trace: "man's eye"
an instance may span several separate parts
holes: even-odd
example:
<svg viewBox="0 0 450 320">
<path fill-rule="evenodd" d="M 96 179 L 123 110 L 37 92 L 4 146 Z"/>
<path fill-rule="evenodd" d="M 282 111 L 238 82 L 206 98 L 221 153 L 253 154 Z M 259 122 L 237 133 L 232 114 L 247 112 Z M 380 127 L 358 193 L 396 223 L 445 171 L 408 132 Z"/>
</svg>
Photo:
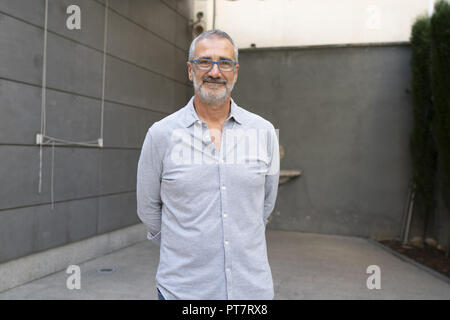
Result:
<svg viewBox="0 0 450 320">
<path fill-rule="evenodd" d="M 229 60 L 224 60 L 219 62 L 220 68 L 224 70 L 231 70 L 233 67 L 233 62 Z"/>
<path fill-rule="evenodd" d="M 199 62 L 198 62 L 200 66 L 207 66 L 211 65 L 211 61 L 209 60 L 199 60 Z"/>
</svg>

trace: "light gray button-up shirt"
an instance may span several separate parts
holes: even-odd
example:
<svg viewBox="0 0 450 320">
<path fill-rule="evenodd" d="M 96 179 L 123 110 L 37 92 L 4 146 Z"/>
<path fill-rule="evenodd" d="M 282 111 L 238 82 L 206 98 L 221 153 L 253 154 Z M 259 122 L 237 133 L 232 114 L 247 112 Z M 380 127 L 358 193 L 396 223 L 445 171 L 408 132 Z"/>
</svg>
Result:
<svg viewBox="0 0 450 320">
<path fill-rule="evenodd" d="M 216 300 L 235 299 L 273 299 L 274 295 L 271 271 L 268 261 L 265 234 L 265 226 L 274 207 L 278 189 L 279 171 L 279 152 L 277 132 L 270 122 L 240 107 L 231 99 L 230 113 L 222 129 L 221 146 L 219 152 L 214 146 L 206 123 L 200 120 L 195 110 L 192 97 L 186 106 L 152 125 L 148 131 L 142 149 L 137 171 L 137 214 L 148 228 L 147 238 L 160 244 L 160 259 L 156 277 L 157 287 L 166 299 L 212 299 Z"/>
</svg>

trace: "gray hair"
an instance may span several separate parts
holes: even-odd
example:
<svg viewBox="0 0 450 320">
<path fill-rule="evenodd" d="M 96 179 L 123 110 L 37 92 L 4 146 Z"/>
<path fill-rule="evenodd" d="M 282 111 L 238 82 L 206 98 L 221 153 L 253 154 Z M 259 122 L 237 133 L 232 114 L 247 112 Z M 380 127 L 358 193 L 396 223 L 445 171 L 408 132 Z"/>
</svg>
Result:
<svg viewBox="0 0 450 320">
<path fill-rule="evenodd" d="M 192 42 L 190 46 L 188 58 L 188 61 L 191 61 L 193 59 L 195 47 L 197 42 L 200 40 L 213 37 L 222 38 L 228 39 L 232 44 L 234 48 L 234 50 L 236 62 L 238 62 L 238 48 L 235 43 L 229 35 L 225 32 L 217 29 L 212 29 L 214 30 L 209 30 L 202 33 L 195 38 Z"/>
</svg>

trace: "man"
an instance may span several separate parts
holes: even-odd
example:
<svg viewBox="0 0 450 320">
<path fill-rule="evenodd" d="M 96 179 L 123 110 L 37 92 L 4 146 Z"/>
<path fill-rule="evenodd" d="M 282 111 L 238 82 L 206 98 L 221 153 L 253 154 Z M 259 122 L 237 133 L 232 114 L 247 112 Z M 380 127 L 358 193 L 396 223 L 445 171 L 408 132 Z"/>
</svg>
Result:
<svg viewBox="0 0 450 320">
<path fill-rule="evenodd" d="M 231 98 L 231 92 L 237 80 L 238 70 L 238 49 L 228 34 L 219 30 L 211 30 L 201 34 L 192 42 L 187 63 L 189 78 L 194 84 L 194 95 L 185 107 L 152 125 L 146 135 L 138 165 L 137 182 L 137 210 L 140 218 L 148 228 L 148 238 L 160 245 L 160 259 L 156 279 L 159 299 L 273 299 L 273 282 L 267 256 L 265 229 L 270 214 L 274 207 L 277 193 L 279 174 L 279 153 L 276 131 L 270 122 L 236 105 Z"/>
</svg>

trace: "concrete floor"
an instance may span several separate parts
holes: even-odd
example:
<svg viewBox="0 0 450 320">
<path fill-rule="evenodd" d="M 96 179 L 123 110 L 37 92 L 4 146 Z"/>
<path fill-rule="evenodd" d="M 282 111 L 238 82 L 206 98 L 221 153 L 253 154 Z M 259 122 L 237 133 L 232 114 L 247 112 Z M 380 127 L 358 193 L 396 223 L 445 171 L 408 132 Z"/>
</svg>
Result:
<svg viewBox="0 0 450 320">
<path fill-rule="evenodd" d="M 362 238 L 267 230 L 268 254 L 273 276 L 275 291 L 275 299 L 295 300 L 300 299 L 450 299 L 450 285 L 419 268 L 394 256 L 390 253 Z M 156 299 L 155 276 L 159 258 L 159 247 L 147 240 L 93 260 L 80 264 L 81 272 L 81 290 L 67 290 L 65 281 L 69 275 L 62 271 L 9 290 L 0 294 L 0 300 L 13 299 Z M 367 277 L 366 270 L 369 265 L 378 265 L 381 270 L 381 289 L 369 290 L 366 285 Z M 101 268 L 114 268 L 115 272 L 107 274 L 96 272 Z"/>
</svg>

